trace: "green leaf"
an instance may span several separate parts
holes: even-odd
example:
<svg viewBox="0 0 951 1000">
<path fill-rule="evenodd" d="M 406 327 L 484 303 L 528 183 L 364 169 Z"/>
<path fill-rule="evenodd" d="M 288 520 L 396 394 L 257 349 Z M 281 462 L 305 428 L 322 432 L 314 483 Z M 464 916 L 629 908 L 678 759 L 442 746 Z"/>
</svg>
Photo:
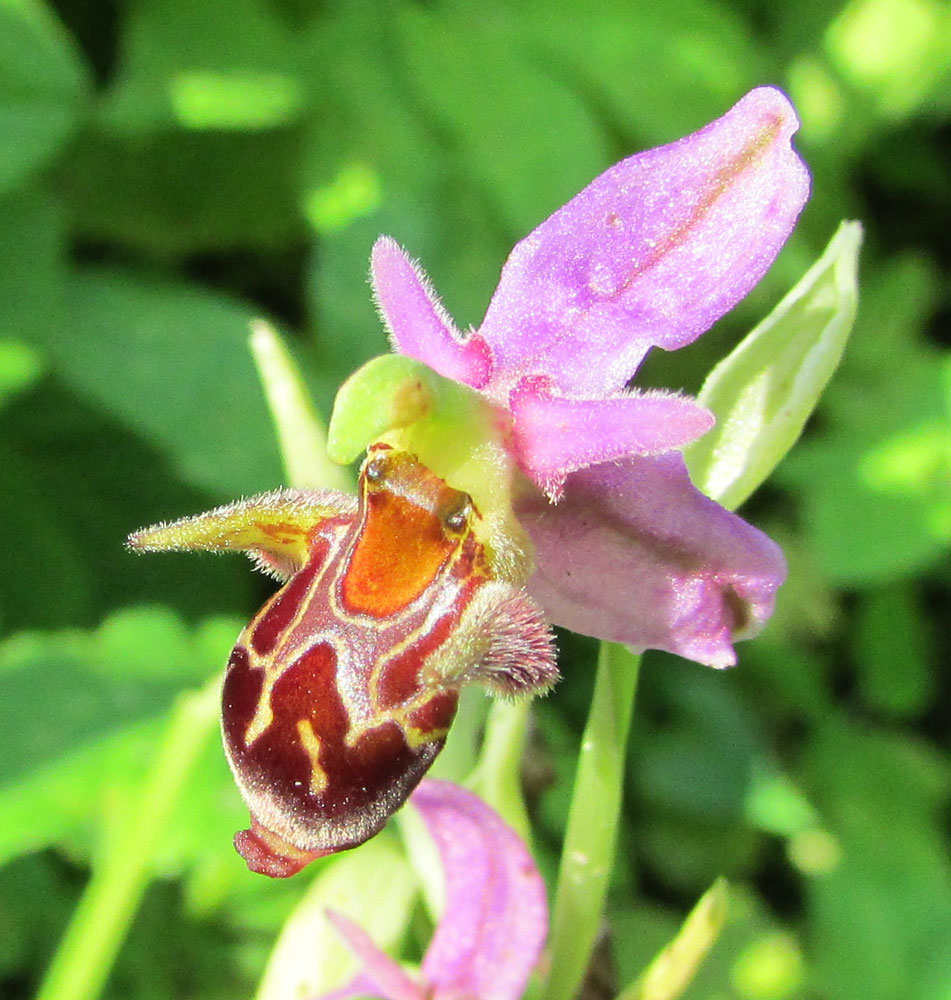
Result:
<svg viewBox="0 0 951 1000">
<path fill-rule="evenodd" d="M 201 753 L 213 731 L 219 701 L 217 679 L 198 691 L 181 694 L 173 705 L 137 795 L 127 803 L 105 841 L 104 848 L 39 989 L 38 1000 L 96 1000 L 104 986 L 153 871 L 155 852 L 163 837 L 167 823 Z"/>
<path fill-rule="evenodd" d="M 911 115 L 941 92 L 951 70 L 951 12 L 936 0 L 880 0 L 847 4 L 827 28 L 826 49 L 833 66 L 857 90 L 865 93 L 885 120 L 892 121 Z"/>
<path fill-rule="evenodd" d="M 745 1000 L 786 1000 L 800 995 L 805 979 L 805 963 L 801 947 L 795 937 L 788 931 L 776 931 L 764 935 L 753 941 L 737 956 L 731 971 L 731 980 L 736 993 Z"/>
<path fill-rule="evenodd" d="M 254 0 L 233 0 L 227 5 L 179 0 L 157 0 L 132 7 L 123 23 L 121 71 L 103 106 L 103 122 L 111 129 L 134 132 L 183 126 L 187 128 L 252 131 L 285 125 L 298 117 L 304 106 L 304 89 L 295 71 L 300 59 L 294 35 L 265 4 Z"/>
<path fill-rule="evenodd" d="M 855 316 L 858 298 L 857 267 L 862 228 L 856 223 L 843 223 L 818 261 L 776 307 L 709 375 L 697 398 L 717 416 L 717 426 L 684 452 L 694 482 L 701 490 L 731 510 L 737 507 L 764 481 L 796 441 L 841 358 Z"/>
<path fill-rule="evenodd" d="M 241 560 L 179 557 L 140 559 L 128 552 L 122 544 L 129 531 L 148 523 L 209 508 L 230 495 L 214 494 L 183 484 L 161 451 L 71 392 L 55 377 L 45 377 L 34 389 L 0 410 L 0 460 L 4 488 L 0 492 L 0 547 L 20 553 L 16 571 L 0 576 L 0 606 L 6 629 L 92 627 L 117 607 L 125 604 L 165 602 L 193 619 L 219 612 L 250 611 L 267 589 Z"/>
<path fill-rule="evenodd" d="M 738 881 L 754 867 L 763 840 L 753 825 L 761 818 L 754 813 L 761 778 L 776 772 L 769 764 L 769 746 L 764 740 L 755 714 L 736 689 L 734 676 L 703 670 L 667 653 L 652 656 L 658 669 L 646 670 L 639 700 L 643 708 L 633 732 L 627 766 L 628 780 L 638 805 L 636 834 L 639 856 L 646 867 L 679 891 L 695 897 L 720 874 Z"/>
<path fill-rule="evenodd" d="M 17 857 L 54 846 L 79 859 L 88 859 L 106 821 L 110 797 L 117 788 L 130 792 L 140 781 L 146 761 L 160 734 L 160 722 L 154 719 L 144 723 L 132 721 L 110 732 L 103 732 L 83 746 L 64 748 L 61 758 L 36 767 L 29 774 L 3 782 L 0 786 L 0 806 L 3 810 L 3 821 L 0 825 L 0 864 L 5 864 Z M 57 704 L 45 705 L 42 700 L 36 709 L 41 712 L 47 707 L 57 710 Z M 167 697 L 157 707 L 168 708 Z"/>
<path fill-rule="evenodd" d="M 180 73 L 170 83 L 170 98 L 175 118 L 184 126 L 191 129 L 258 130 L 283 125 L 297 117 L 303 104 L 303 94 L 299 82 L 284 73 L 267 73 L 245 70 L 231 70 L 226 72 L 197 71 Z"/>
<path fill-rule="evenodd" d="M 42 0 L 0 0 L 0 192 L 10 190 L 51 160 L 75 130 L 88 95 L 87 71 L 65 30 Z"/>
<path fill-rule="evenodd" d="M 53 199 L 38 191 L 29 190 L 0 197 L 0 283 L 0 339 L 31 342 L 50 326 L 62 322 L 63 286 L 67 276 L 67 235 L 62 214 Z"/>
<path fill-rule="evenodd" d="M 326 388 L 326 396 L 317 400 L 323 412 L 330 412 L 337 386 L 369 359 L 389 350 L 384 328 L 376 311 L 367 279 L 370 253 L 376 238 L 382 233 L 399 233 L 404 242 L 415 229 L 425 210 L 421 205 L 417 208 L 418 215 L 412 224 L 395 220 L 387 200 L 379 212 L 353 220 L 344 229 L 321 236 L 320 254 L 313 254 L 306 290 L 314 320 L 314 365 L 328 376 L 319 388 Z M 387 177 L 381 175 L 384 190 L 389 197 L 397 197 Z M 314 186 L 305 197 L 310 197 L 321 188 Z"/>
<path fill-rule="evenodd" d="M 11 630 L 24 625 L 50 627 L 83 619 L 90 611 L 90 597 L 95 588 L 92 571 L 61 513 L 58 498 L 50 495 L 36 479 L 36 469 L 23 459 L 19 451 L 0 437 L 0 464 L 3 468 L 3 489 L 0 495 L 0 550 L 26 553 L 14 572 L 6 574 L 0 581 L 0 602 L 5 626 Z"/>
<path fill-rule="evenodd" d="M 348 473 L 329 459 L 327 451 L 327 431 L 316 412 L 296 363 L 275 329 L 264 321 L 256 321 L 252 324 L 251 347 L 269 405 L 280 445 L 289 484 L 297 487 L 352 490 L 353 484 Z"/>
<path fill-rule="evenodd" d="M 931 666 L 936 662 L 932 619 L 926 612 L 913 589 L 906 585 L 895 584 L 859 594 L 853 645 L 859 685 L 864 701 L 873 708 L 899 718 L 918 715 L 932 704 L 937 690 L 938 678 Z"/>
<path fill-rule="evenodd" d="M 832 717 L 812 737 L 804 763 L 812 797 L 840 848 L 838 866 L 807 883 L 808 936 L 812 942 L 815 993 L 833 1000 L 890 1000 L 895 997 L 941 997 L 936 984 L 947 986 L 951 962 L 951 862 L 948 857 L 945 818 L 951 778 L 945 757 L 904 733 L 875 731 L 871 726 Z"/>
<path fill-rule="evenodd" d="M 75 887 L 62 877 L 62 869 L 57 860 L 46 854 L 31 854 L 5 866 L 0 877 L 0 975 L 8 983 L 26 970 L 39 968 L 54 948 L 58 933 L 68 920 L 76 894 Z"/>
<path fill-rule="evenodd" d="M 718 117 L 747 90 L 770 77 L 763 46 L 745 24 L 738 8 L 699 0 L 672 0 L 662 5 L 632 4 L 623 0 L 595 0 L 586 4 L 581 18 L 573 5 L 550 5 L 544 0 L 519 5 L 525 47 L 543 66 L 557 66 L 559 79 L 567 79 L 599 109 L 601 116 L 617 128 L 625 140 L 643 148 L 674 140 Z"/>
<path fill-rule="evenodd" d="M 0 408 L 8 400 L 34 384 L 42 370 L 41 360 L 37 352 L 22 342 L 6 340 L 0 340 Z"/>
<path fill-rule="evenodd" d="M 216 130 L 153 132 L 130 136 L 99 131 L 88 134 L 59 169 L 58 183 L 68 205 L 76 234 L 95 243 L 119 243 L 165 265 L 169 258 L 213 251 L 234 256 L 238 264 L 247 267 L 239 252 L 266 250 L 273 256 L 298 240 L 302 224 L 297 191 L 302 135 L 298 128 L 261 132 Z"/>
<path fill-rule="evenodd" d="M 417 889 L 411 868 L 392 838 L 385 832 L 350 853 L 336 857 L 322 867 L 317 877 L 283 928 L 271 955 L 255 1000 L 284 1000 L 288 998 L 317 996 L 344 983 L 358 969 L 355 960 L 325 917 L 327 908 L 339 910 L 363 928 L 380 948 L 389 950 L 400 942 L 408 924 Z"/>
<path fill-rule="evenodd" d="M 443 298 L 461 326 L 480 322 L 511 241 L 499 232 L 497 213 L 468 173 L 465 162 L 447 145 L 418 100 L 401 66 L 401 34 L 396 28 L 398 19 L 370 2 L 338 6 L 332 19 L 319 20 L 311 36 L 313 84 L 322 94 L 321 114 L 308 123 L 308 146 L 303 172 L 304 212 L 322 239 L 307 289 L 311 296 L 320 365 L 336 373 L 338 382 L 372 356 L 386 350 L 386 339 L 366 282 L 370 249 L 379 234 L 391 234 L 430 270 Z"/>
<path fill-rule="evenodd" d="M 500 5 L 487 17 L 483 4 L 458 4 L 435 7 L 401 6 L 398 23 L 401 62 L 416 94 L 457 146 L 460 166 L 498 207 L 513 239 L 525 234 L 604 169 L 611 161 L 604 132 L 578 92 L 528 58 L 518 39 L 518 18 Z M 479 36 L 479 73 L 472 73 L 473 32 Z"/>
<path fill-rule="evenodd" d="M 56 370 L 72 385 L 164 451 L 183 478 L 222 497 L 257 492 L 281 481 L 268 415 L 246 342 L 251 313 L 244 305 L 183 285 L 142 280 L 118 271 L 88 271 L 76 279 L 69 290 L 69 323 L 46 330 L 45 338 Z"/>
<path fill-rule="evenodd" d="M 117 801 L 134 798 L 163 716 L 184 683 L 204 682 L 220 670 L 238 623 L 212 623 L 191 634 L 170 611 L 154 609 L 129 609 L 115 613 L 96 632 L 22 633 L 0 644 L 0 704 L 4 718 L 0 722 L 11 738 L 0 764 L 0 863 L 20 853 L 55 844 L 66 845 L 83 855 L 100 835 Z"/>
</svg>

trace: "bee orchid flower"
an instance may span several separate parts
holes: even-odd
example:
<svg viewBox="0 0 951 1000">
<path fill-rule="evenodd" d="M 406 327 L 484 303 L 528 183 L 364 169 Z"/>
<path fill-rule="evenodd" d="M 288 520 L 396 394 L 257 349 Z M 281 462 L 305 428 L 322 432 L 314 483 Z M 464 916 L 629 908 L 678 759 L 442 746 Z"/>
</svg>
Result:
<svg viewBox="0 0 951 1000">
<path fill-rule="evenodd" d="M 314 859 L 361 843 L 377 832 L 417 785 L 443 746 L 463 686 L 473 682 L 506 696 L 544 693 L 558 679 L 550 623 L 634 647 L 665 649 L 719 668 L 736 662 L 733 641 L 755 632 L 769 616 L 786 568 L 780 550 L 765 535 L 694 489 L 680 450 L 711 427 L 713 416 L 685 395 L 627 388 L 650 348 L 672 350 L 690 343 L 754 287 L 784 243 L 808 194 L 808 174 L 790 144 L 798 123 L 789 102 L 775 89 L 753 90 L 722 118 L 678 142 L 628 158 L 607 171 L 514 247 L 480 329 L 458 332 L 422 271 L 392 239 L 382 237 L 372 252 L 373 289 L 396 353 L 369 362 L 340 388 L 329 428 L 328 454 L 346 463 L 366 450 L 357 497 L 331 490 L 282 489 L 133 533 L 128 542 L 136 550 L 241 550 L 285 583 L 238 636 L 223 685 L 222 726 L 226 753 L 252 818 L 234 842 L 253 870 L 277 877 L 292 875 Z"/>
</svg>

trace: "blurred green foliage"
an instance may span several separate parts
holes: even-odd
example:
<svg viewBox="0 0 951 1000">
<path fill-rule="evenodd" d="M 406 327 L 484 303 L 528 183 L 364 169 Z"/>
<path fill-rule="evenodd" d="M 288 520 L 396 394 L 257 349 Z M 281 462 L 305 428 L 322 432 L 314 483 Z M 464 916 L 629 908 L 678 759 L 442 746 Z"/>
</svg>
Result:
<svg viewBox="0 0 951 1000">
<path fill-rule="evenodd" d="M 0 992 L 13 1000 L 33 993 L 94 861 L 139 785 L 175 693 L 210 678 L 267 587 L 237 561 L 168 557 L 137 561 L 121 549 L 128 530 L 279 484 L 279 456 L 246 343 L 249 319 L 264 314 L 287 330 L 325 416 L 336 386 L 356 365 L 386 348 L 365 281 L 372 239 L 387 231 L 424 262 L 459 322 L 478 323 L 510 245 L 616 159 L 699 128 L 759 82 L 785 86 L 804 118 L 798 144 L 814 173 L 814 196 L 790 245 L 752 297 L 692 348 L 647 362 L 648 380 L 689 391 L 802 273 L 846 216 L 866 223 L 860 315 L 847 355 L 804 439 L 746 512 L 785 544 L 792 570 L 775 620 L 727 675 L 654 654 L 645 662 L 630 757 L 626 814 L 606 933 L 586 995 L 608 997 L 637 974 L 718 874 L 738 887 L 725 935 L 686 996 L 692 1000 L 946 1000 L 951 994 L 951 862 L 948 857 L 951 612 L 951 312 L 948 245 L 951 90 L 951 8 L 937 0 L 817 0 L 780 6 L 760 0 L 673 0 L 655 5 L 619 0 L 323 0 L 56 0 L 0 0 L 0 547 L 14 559 L 0 583 L 0 864 Z M 246 818 L 217 747 L 208 745 L 163 838 L 154 877 L 105 995 L 117 998 L 249 996 L 299 888 L 248 876 L 229 839 Z M 563 637 L 563 684 L 540 708 L 528 775 L 542 867 L 555 871 L 581 729 L 591 692 L 592 649 L 585 640 Z"/>
</svg>

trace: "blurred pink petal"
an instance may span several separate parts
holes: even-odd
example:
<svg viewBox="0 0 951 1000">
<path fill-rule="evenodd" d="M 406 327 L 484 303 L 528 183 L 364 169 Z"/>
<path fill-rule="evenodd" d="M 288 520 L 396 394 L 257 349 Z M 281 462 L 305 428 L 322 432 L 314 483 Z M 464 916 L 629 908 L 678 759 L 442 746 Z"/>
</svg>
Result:
<svg viewBox="0 0 951 1000">
<path fill-rule="evenodd" d="M 483 340 L 475 334 L 464 340 L 438 298 L 429 280 L 422 270 L 392 238 L 379 237 L 373 249 L 371 259 L 371 273 L 376 301 L 396 351 L 421 361 L 445 377 L 480 389 L 488 381 L 491 363 L 491 353 Z"/>
<path fill-rule="evenodd" d="M 548 916 L 544 882 L 520 837 L 501 818 L 475 795 L 449 782 L 425 780 L 409 800 L 420 812 L 440 852 L 446 877 L 446 907 L 422 964 L 423 977 L 438 998 L 475 997 L 481 1000 L 519 1000 L 540 955 L 547 934 Z"/>
<path fill-rule="evenodd" d="M 537 569 L 527 587 L 556 624 L 603 639 L 626 643 L 637 649 L 660 648 L 717 668 L 736 663 L 733 641 L 756 633 L 772 612 L 775 593 L 785 576 L 783 553 L 767 536 L 700 493 L 690 482 L 681 456 L 676 453 L 653 457 L 634 457 L 593 467 L 568 476 L 562 501 L 553 505 L 537 493 L 522 499 L 516 511 L 537 549 Z"/>
<path fill-rule="evenodd" d="M 779 90 L 765 87 L 751 91 L 721 118 L 680 141 L 632 156 L 607 170 L 518 244 L 509 257 L 479 332 L 491 349 L 495 365 L 488 391 L 502 403 L 508 389 L 526 375 L 547 374 L 560 392 L 580 396 L 604 396 L 624 387 L 652 345 L 672 350 L 691 342 L 743 298 L 764 275 L 791 231 L 809 192 L 809 174 L 789 143 L 799 124 L 792 106 Z"/>
<path fill-rule="evenodd" d="M 525 379 L 511 392 L 510 403 L 514 426 L 514 448 L 519 464 L 538 486 L 554 499 L 559 498 L 566 474 L 590 465 L 633 455 L 651 455 L 681 448 L 710 429 L 714 423 L 713 415 L 691 398 L 660 392 L 632 393 L 601 400 L 579 400 L 554 397 L 538 380 Z"/>
<path fill-rule="evenodd" d="M 424 780 L 411 797 L 437 847 L 446 879 L 445 907 L 421 966 L 422 983 L 416 984 L 393 959 L 382 952 L 362 929 L 340 913 L 328 912 L 328 918 L 363 965 L 359 975 L 348 984 L 316 1000 L 346 1000 L 367 995 L 392 1000 L 519 1000 L 540 956 L 549 925 L 544 882 L 520 837 L 474 794 L 449 782 Z"/>
</svg>

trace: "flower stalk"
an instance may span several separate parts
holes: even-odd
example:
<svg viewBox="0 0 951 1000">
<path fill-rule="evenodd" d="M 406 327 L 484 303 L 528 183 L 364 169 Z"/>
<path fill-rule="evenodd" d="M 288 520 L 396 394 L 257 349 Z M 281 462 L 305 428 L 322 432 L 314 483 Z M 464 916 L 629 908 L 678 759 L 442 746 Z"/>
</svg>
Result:
<svg viewBox="0 0 951 1000">
<path fill-rule="evenodd" d="M 544 994 L 547 1000 L 571 1000 L 578 992 L 597 939 L 613 865 L 622 798 L 627 744 L 642 658 L 618 644 L 602 643 L 599 652 L 594 693 L 582 739 L 559 872 L 550 939 L 550 969 Z"/>
</svg>

